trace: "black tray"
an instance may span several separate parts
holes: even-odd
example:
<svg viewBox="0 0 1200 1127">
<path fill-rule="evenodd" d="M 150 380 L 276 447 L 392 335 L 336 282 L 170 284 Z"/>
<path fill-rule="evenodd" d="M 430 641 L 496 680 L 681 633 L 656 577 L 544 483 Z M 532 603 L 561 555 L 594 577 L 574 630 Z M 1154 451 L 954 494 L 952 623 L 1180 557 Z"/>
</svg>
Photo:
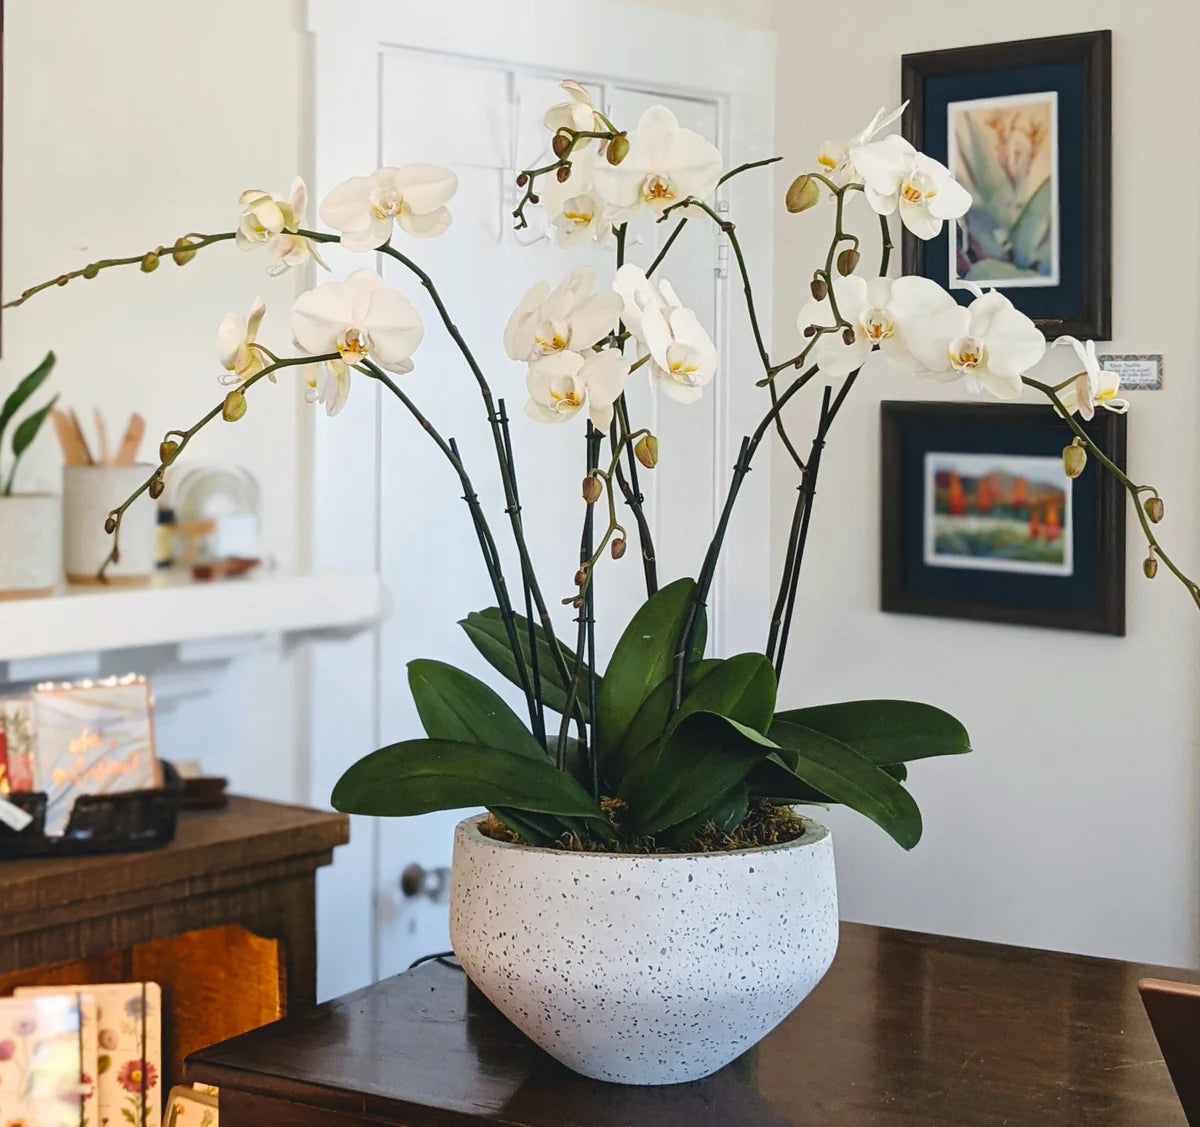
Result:
<svg viewBox="0 0 1200 1127">
<path fill-rule="evenodd" d="M 173 841 L 183 788 L 179 775 L 170 763 L 162 761 L 163 788 L 102 795 L 82 795 L 76 800 L 65 833 L 47 836 L 44 831 L 47 797 L 44 792 L 22 793 L 7 796 L 7 800 L 32 816 L 33 821 L 19 833 L 0 822 L 0 861 L 37 857 L 67 856 L 151 850 Z"/>
</svg>

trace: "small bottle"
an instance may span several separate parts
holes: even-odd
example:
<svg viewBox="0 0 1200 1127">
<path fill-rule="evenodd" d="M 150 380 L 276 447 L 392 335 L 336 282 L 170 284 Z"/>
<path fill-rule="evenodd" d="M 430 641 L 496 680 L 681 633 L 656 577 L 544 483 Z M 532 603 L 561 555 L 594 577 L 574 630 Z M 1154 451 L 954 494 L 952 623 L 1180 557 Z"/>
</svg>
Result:
<svg viewBox="0 0 1200 1127">
<path fill-rule="evenodd" d="M 156 567 L 161 570 L 174 566 L 177 561 L 177 536 L 175 526 L 175 512 L 173 508 L 160 507 L 157 514 L 156 547 Z"/>
</svg>

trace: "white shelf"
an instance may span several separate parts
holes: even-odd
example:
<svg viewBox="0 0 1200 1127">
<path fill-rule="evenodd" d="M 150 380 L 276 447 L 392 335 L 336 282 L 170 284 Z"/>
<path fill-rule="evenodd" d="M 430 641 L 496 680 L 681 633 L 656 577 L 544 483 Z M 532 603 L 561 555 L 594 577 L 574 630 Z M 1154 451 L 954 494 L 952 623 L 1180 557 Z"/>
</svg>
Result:
<svg viewBox="0 0 1200 1127">
<path fill-rule="evenodd" d="M 378 574 L 351 572 L 321 572 L 304 575 L 270 573 L 227 580 L 196 582 L 189 578 L 161 575 L 142 587 L 72 587 L 54 595 L 0 601 L 0 662 L 222 638 L 364 626 L 381 618 L 384 607 L 383 589 Z"/>
</svg>

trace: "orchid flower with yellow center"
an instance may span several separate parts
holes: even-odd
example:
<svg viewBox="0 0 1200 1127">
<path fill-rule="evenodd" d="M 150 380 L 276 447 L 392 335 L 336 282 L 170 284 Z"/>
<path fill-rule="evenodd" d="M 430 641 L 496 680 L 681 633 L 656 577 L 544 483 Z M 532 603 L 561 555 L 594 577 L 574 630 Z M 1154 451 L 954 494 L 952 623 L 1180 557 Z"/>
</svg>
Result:
<svg viewBox="0 0 1200 1127">
<path fill-rule="evenodd" d="M 528 291 L 510 317 L 504 333 L 504 346 L 509 357 L 516 361 L 533 362 L 545 356 L 568 350 L 583 352 L 607 337 L 616 327 L 621 311 L 621 302 L 618 296 L 608 291 L 592 293 L 595 271 L 589 267 L 576 267 L 570 271 L 562 283 L 553 289 L 545 282 L 537 284 Z"/>
<path fill-rule="evenodd" d="M 527 373 L 527 388 L 530 396 L 526 406 L 526 414 L 535 421 L 551 423 L 563 422 L 574 416 L 586 405 L 593 425 L 606 432 L 613 420 L 615 400 L 623 393 L 630 367 L 618 349 L 607 348 L 582 355 L 575 352 L 562 352 L 547 356 L 529 365 Z"/>
<path fill-rule="evenodd" d="M 265 303 L 256 298 L 246 319 L 235 313 L 227 314 L 220 324 L 217 336 L 217 349 L 221 364 L 226 370 L 219 380 L 224 384 L 240 384 L 266 367 L 266 360 L 256 344 L 256 335 L 266 311 Z M 274 373 L 269 373 L 268 378 L 274 381 Z"/>
<path fill-rule="evenodd" d="M 848 141 L 824 141 L 818 152 L 818 162 L 824 174 L 838 187 L 857 180 L 858 174 L 849 156 L 852 149 L 870 142 L 881 132 L 900 118 L 908 104 L 907 100 L 891 112 L 881 107 L 867 125 Z"/>
<path fill-rule="evenodd" d="M 446 206 L 457 190 L 457 175 L 448 169 L 426 164 L 411 164 L 399 168 L 385 167 L 368 176 L 352 177 L 333 189 L 321 204 L 320 215 L 322 221 L 341 232 L 341 242 L 347 249 L 358 252 L 376 249 L 389 241 L 395 224 L 408 234 L 420 237 L 433 237 L 441 234 L 451 225 L 451 215 Z"/>
<path fill-rule="evenodd" d="M 891 215 L 898 210 L 905 228 L 922 240 L 932 239 L 941 231 L 944 221 L 961 218 L 971 206 L 971 194 L 953 179 L 948 169 L 939 162 L 919 152 L 903 136 L 891 136 L 851 148 L 849 158 L 861 177 L 866 197 L 872 208 L 880 215 Z"/>
<path fill-rule="evenodd" d="M 567 179 L 561 182 L 555 177 L 546 177 L 540 182 L 538 190 L 548 225 L 559 246 L 574 246 L 591 239 L 598 245 L 603 246 L 609 241 L 613 228 L 612 222 L 606 217 L 604 206 L 595 188 L 594 175 L 597 162 L 596 155 L 590 150 L 581 151 L 577 147 L 570 159 L 570 173 Z"/>
<path fill-rule="evenodd" d="M 270 259 L 267 274 L 278 275 L 291 268 L 304 265 L 311 259 L 328 270 L 314 243 L 296 233 L 303 224 L 307 201 L 307 188 L 302 178 L 295 177 L 287 200 L 258 189 L 251 189 L 242 193 L 239 200 L 243 207 L 236 235 L 236 243 L 242 250 L 253 250 L 265 245 Z"/>
<path fill-rule="evenodd" d="M 985 292 L 972 285 L 971 289 L 978 295 L 968 308 L 959 307 L 955 323 L 945 338 L 944 378 L 963 377 L 969 392 L 985 390 L 999 399 L 1017 399 L 1023 388 L 1021 377 L 1043 358 L 1046 348 L 1045 337 L 1030 318 L 1015 308 L 1007 298 L 994 290 Z"/>
<path fill-rule="evenodd" d="M 1128 401 L 1116 396 L 1121 387 L 1119 374 L 1101 368 L 1093 340 L 1084 343 L 1071 336 L 1063 336 L 1056 339 L 1055 345 L 1066 344 L 1072 347 L 1085 369 L 1070 384 L 1059 393 L 1059 398 L 1064 408 L 1070 413 L 1078 412 L 1083 419 L 1091 421 L 1098 406 L 1115 413 L 1125 413 L 1129 407 Z"/>
</svg>

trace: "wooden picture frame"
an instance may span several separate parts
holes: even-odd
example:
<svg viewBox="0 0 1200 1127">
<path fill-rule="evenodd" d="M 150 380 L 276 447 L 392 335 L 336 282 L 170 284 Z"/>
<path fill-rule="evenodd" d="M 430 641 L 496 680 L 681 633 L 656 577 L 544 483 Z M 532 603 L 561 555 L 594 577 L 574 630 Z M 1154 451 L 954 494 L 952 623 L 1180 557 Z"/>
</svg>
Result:
<svg viewBox="0 0 1200 1127">
<path fill-rule="evenodd" d="M 1125 489 L 1092 458 L 1079 479 L 1067 481 L 1060 456 L 1071 434 L 1053 411 L 1042 406 L 886 401 L 881 404 L 882 475 L 881 610 L 1122 635 L 1125 631 Z M 1100 410 L 1084 429 L 1116 465 L 1125 466 L 1127 416 Z M 1006 462 L 1024 471 L 1026 464 L 1044 468 L 1044 478 L 1031 478 L 1016 504 L 1001 494 Z M 959 500 L 965 533 L 943 531 L 955 523 L 940 510 L 944 479 L 953 487 L 956 467 L 964 467 Z M 986 537 L 1017 536 L 1013 542 L 979 550 Z M 1066 488 L 1062 502 L 1044 501 L 1036 494 L 1051 499 L 1058 484 Z M 984 483 L 993 491 L 987 509 L 981 505 Z M 1050 553 L 1056 537 L 1062 546 L 1057 558 Z M 1045 553 L 1040 559 L 1025 558 L 1024 552 Z"/>
<path fill-rule="evenodd" d="M 1111 34 L 1110 30 L 909 54 L 902 56 L 903 135 L 919 150 L 949 166 L 977 200 L 970 213 L 927 243 L 903 232 L 903 273 L 926 276 L 945 286 L 964 303 L 972 298 L 962 278 L 998 287 L 1052 339 L 1064 335 L 1105 340 L 1112 339 L 1111 198 Z M 1018 165 L 1029 178 L 1014 182 L 1013 165 Z M 992 200 L 996 215 L 1005 217 L 995 222 L 986 205 Z M 979 218 L 973 231 L 970 225 L 972 212 Z M 995 174 L 997 162 L 1007 175 Z"/>
</svg>

